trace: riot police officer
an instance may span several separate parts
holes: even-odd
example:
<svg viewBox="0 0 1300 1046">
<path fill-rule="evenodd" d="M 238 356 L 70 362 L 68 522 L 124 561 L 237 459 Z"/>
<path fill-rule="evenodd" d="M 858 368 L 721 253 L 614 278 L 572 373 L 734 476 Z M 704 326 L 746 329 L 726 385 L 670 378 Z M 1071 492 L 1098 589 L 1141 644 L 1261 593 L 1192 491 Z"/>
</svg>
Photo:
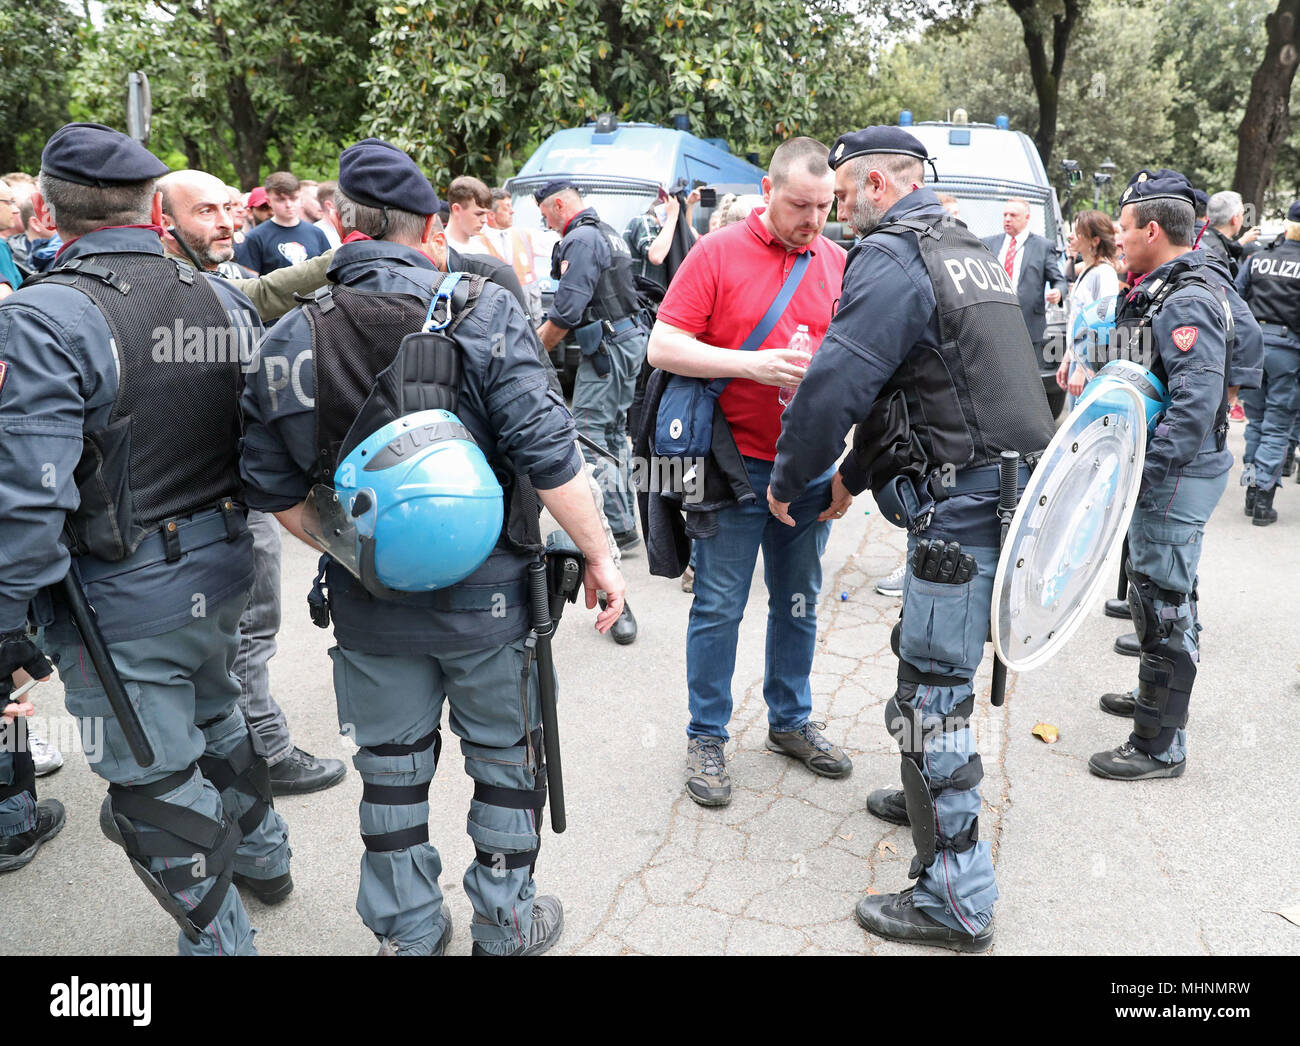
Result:
<svg viewBox="0 0 1300 1046">
<path fill-rule="evenodd" d="M 1292 454 L 1291 437 L 1300 421 L 1300 200 L 1290 206 L 1284 238 L 1278 243 L 1256 253 L 1242 263 L 1237 285 L 1262 329 L 1265 343 L 1264 386 L 1241 395 L 1248 417 L 1245 458 L 1249 483 L 1246 495 L 1246 510 L 1255 526 L 1266 526 L 1278 519 L 1273 503 L 1280 477 L 1290 471 L 1285 467 Z"/>
<path fill-rule="evenodd" d="M 1194 597 L 1196 573 L 1206 524 L 1226 485 L 1232 457 L 1226 446 L 1234 345 L 1242 337 L 1258 338 L 1258 329 L 1249 315 L 1239 336 L 1232 300 L 1205 251 L 1195 251 L 1194 190 L 1181 175 L 1167 171 L 1129 185 L 1120 199 L 1121 245 L 1132 272 L 1146 274 L 1117 306 L 1116 322 L 1125 343 L 1142 347 L 1143 361 L 1174 395 L 1149 439 L 1138 501 L 1128 531 L 1129 602 L 1140 646 L 1139 683 L 1133 694 L 1104 694 L 1100 707 L 1113 714 L 1134 717 L 1130 739 L 1113 750 L 1092 755 L 1088 766 L 1095 775 L 1118 780 L 1178 777 L 1186 770 L 1186 720 L 1199 654 Z"/>
<path fill-rule="evenodd" d="M 1052 419 L 1016 293 L 995 257 L 922 186 L 926 150 L 919 140 L 898 127 L 873 127 L 841 136 L 830 153 L 840 217 L 860 236 L 847 261 L 840 307 L 785 416 L 768 496 L 772 512 L 784 520 L 790 503 L 840 455 L 847 430 L 856 423 L 855 449 L 833 478 L 831 507 L 838 515 L 869 484 L 885 517 L 910 531 L 902 617 L 894 633 L 899 682 L 886 710 L 886 723 L 902 750 L 903 791 L 873 792 L 867 807 L 875 816 L 911 826 L 917 855 L 908 874 L 917 884 L 898 893 L 864 896 L 855 911 L 861 925 L 877 936 L 964 951 L 986 950 L 992 942 L 992 911 L 997 895 L 988 842 L 978 839 L 981 767 L 969 722 L 974 702 L 973 680 L 986 638 L 999 540 L 997 508 L 1000 452 L 1039 453 L 1053 436 Z"/>
<path fill-rule="evenodd" d="M 463 879 L 474 913 L 471 931 L 476 954 L 533 955 L 552 946 L 562 929 L 562 908 L 556 897 L 537 896 L 534 875 L 546 789 L 538 735 L 540 670 L 528 637 L 525 573 L 539 551 L 538 497 L 587 556 L 587 602 L 594 607 L 597 587 L 609 595 L 596 627 L 606 632 L 623 607 L 623 580 L 611 561 L 576 447 L 572 417 L 548 384 L 526 316 L 509 292 L 478 277 L 440 273 L 420 247 L 438 227 L 438 197 L 413 160 L 389 143 L 367 138 L 341 153 L 336 203 L 345 238 L 330 267 L 330 285 L 282 319 L 264 340 L 243 397 L 248 428 L 241 461 L 252 507 L 274 513 L 293 534 L 332 553 L 323 558 L 316 607 L 334 619 L 334 687 L 341 727 L 359 747 L 353 763 L 364 781 L 359 821 L 364 845 L 357 908 L 385 954 L 442 955 L 452 934 L 439 883 L 441 857 L 428 840 L 428 792 L 440 755 L 443 701 L 475 786 L 467 827 L 478 855 Z M 370 445 L 362 442 L 387 394 L 421 398 L 432 390 L 457 402 L 456 410 L 400 451 L 375 453 L 361 469 L 352 464 Z M 462 514 L 473 509 L 465 495 L 441 488 L 437 461 L 464 463 L 471 454 L 500 481 L 506 507 L 477 566 L 460 562 L 460 545 L 488 531 Z M 426 470 L 403 498 L 442 497 L 444 516 L 463 522 L 456 537 L 409 532 L 392 542 L 377 529 L 393 506 L 385 474 L 415 446 L 411 467 Z M 370 519 L 368 554 L 328 541 L 319 514 L 348 474 L 365 478 L 366 496 L 349 502 L 360 519 Z M 424 388 L 403 381 L 405 336 L 425 329 L 437 315 L 453 352 Z M 399 591 L 403 578 L 383 575 L 380 556 L 406 554 L 421 574 L 459 563 L 462 580 L 427 591 Z"/>
<path fill-rule="evenodd" d="M 249 353 L 261 326 L 247 298 L 224 282 L 165 258 L 159 237 L 163 211 L 154 184 L 168 169 L 133 140 L 101 124 L 68 124 L 51 136 L 44 149 L 35 211 L 66 241 L 55 266 L 0 305 L 0 608 L 0 680 L 8 678 L 28 624 L 46 625 L 45 646 L 61 669 L 68 710 L 82 720 L 103 719 L 104 755 L 92 768 L 110 784 L 100 820 L 107 835 L 125 849 L 136 872 L 179 925 L 182 954 L 248 954 L 254 951 L 248 916 L 231 880 L 271 904 L 292 890 L 287 828 L 272 806 L 266 762 L 237 707 L 240 685 L 230 671 L 238 645 L 238 623 L 252 583 L 252 541 L 237 496 L 241 351 Z M 156 758 L 149 766 L 138 766 L 63 601 L 47 592 L 71 570 L 94 605 L 105 642 Z"/>
<path fill-rule="evenodd" d="M 627 412 L 633 401 L 637 377 L 645 357 L 648 335 L 640 321 L 641 304 L 634 283 L 632 256 L 622 236 L 601 220 L 592 207 L 583 207 L 578 191 L 570 182 L 556 181 L 543 186 L 534 195 L 549 227 L 563 236 L 554 253 L 551 277 L 559 281 L 548 316 L 538 333 L 548 352 L 571 331 L 583 355 L 574 383 L 573 413 L 580 431 L 616 456 L 617 465 L 584 447 L 604 494 L 604 510 L 621 549 L 628 549 L 639 542 L 628 472 Z"/>
</svg>

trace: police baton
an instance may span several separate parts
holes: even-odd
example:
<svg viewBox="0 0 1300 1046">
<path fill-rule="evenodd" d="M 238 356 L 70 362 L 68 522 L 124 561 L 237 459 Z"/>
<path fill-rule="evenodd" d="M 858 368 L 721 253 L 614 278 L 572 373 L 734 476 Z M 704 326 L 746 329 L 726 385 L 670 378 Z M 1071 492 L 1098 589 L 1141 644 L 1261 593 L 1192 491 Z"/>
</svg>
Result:
<svg viewBox="0 0 1300 1046">
<path fill-rule="evenodd" d="M 552 617 L 547 564 L 540 558 L 529 564 L 528 571 L 529 602 L 532 634 L 529 639 L 535 641 L 543 735 L 543 747 L 552 829 L 558 835 L 567 828 L 558 729 L 554 664 L 551 642 L 555 631 L 555 621 Z"/>
<path fill-rule="evenodd" d="M 113 662 L 98 626 L 94 610 L 88 602 L 75 568 L 71 567 L 61 584 L 73 621 L 81 637 L 83 645 L 99 678 L 115 717 L 124 734 L 133 756 L 142 769 L 151 766 L 155 761 L 155 754 Z"/>
<path fill-rule="evenodd" d="M 999 548 L 1004 547 L 1017 506 L 1019 494 L 1019 469 L 1020 457 L 1017 451 L 1002 451 L 999 464 L 999 498 L 997 511 L 1000 521 Z M 991 704 L 996 707 L 1002 706 L 1004 702 L 1008 667 L 995 650 L 991 687 Z"/>
</svg>

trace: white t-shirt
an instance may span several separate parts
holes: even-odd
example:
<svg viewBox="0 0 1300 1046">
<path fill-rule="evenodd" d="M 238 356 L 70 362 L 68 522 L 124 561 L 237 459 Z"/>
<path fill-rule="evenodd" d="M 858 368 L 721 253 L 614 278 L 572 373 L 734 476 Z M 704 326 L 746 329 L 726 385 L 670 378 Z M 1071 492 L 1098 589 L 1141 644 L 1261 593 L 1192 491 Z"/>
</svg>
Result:
<svg viewBox="0 0 1300 1046">
<path fill-rule="evenodd" d="M 340 238 L 333 224 L 325 217 L 313 223 L 318 228 L 325 234 L 332 248 L 338 248 L 341 244 Z"/>
</svg>

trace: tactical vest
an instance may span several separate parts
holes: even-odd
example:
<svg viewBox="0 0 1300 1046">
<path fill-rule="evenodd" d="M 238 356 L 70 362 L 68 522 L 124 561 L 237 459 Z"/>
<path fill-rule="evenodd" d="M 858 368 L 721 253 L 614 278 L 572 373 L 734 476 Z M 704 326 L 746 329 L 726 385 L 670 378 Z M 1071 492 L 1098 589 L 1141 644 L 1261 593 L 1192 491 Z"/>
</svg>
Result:
<svg viewBox="0 0 1300 1046">
<path fill-rule="evenodd" d="M 372 416 L 376 382 L 395 362 L 403 338 L 425 327 L 430 301 L 413 294 L 363 291 L 341 285 L 329 285 L 300 301 L 311 331 L 315 398 L 314 412 L 316 457 L 313 481 L 332 487 L 338 464 L 367 436 L 391 418 Z M 487 459 L 504 491 L 506 508 L 499 544 L 515 551 L 540 552 L 540 503 L 529 478 L 517 474 L 506 455 L 490 455 Z M 424 374 L 395 375 L 390 371 L 386 377 L 402 385 L 391 396 L 399 414 L 434 408 L 456 411 L 455 393 L 448 399 L 428 397 L 428 389 L 437 386 L 439 375 Z M 424 336 L 450 339 L 476 305 L 486 281 L 479 275 L 464 276 L 453 295 L 451 320 L 443 332 Z"/>
<path fill-rule="evenodd" d="M 963 225 L 944 215 L 900 220 L 880 225 L 868 235 L 915 236 L 935 294 L 940 332 L 939 347 L 914 348 L 881 391 L 867 423 L 858 426 L 855 448 L 860 462 L 869 470 L 873 491 L 901 473 L 919 483 L 957 471 L 998 463 L 1001 452 L 1012 449 L 1027 457 L 1041 452 L 1052 439 L 1054 426 L 1039 372 L 1039 364 L 1010 279 L 986 246 Z"/>
<path fill-rule="evenodd" d="M 1174 292 L 1181 287 L 1193 285 L 1205 287 L 1220 305 L 1225 321 L 1225 354 L 1222 398 L 1216 413 L 1214 430 L 1217 450 L 1225 449 L 1228 430 L 1229 400 L 1232 372 L 1230 366 L 1235 345 L 1235 322 L 1226 292 L 1206 275 L 1190 267 L 1176 265 L 1165 278 L 1153 280 L 1149 275 L 1128 297 L 1121 296 L 1116 312 L 1116 349 L 1129 355 L 1142 346 L 1142 330 L 1152 328 L 1154 319 Z M 1169 388 L 1168 372 L 1161 355 L 1157 349 L 1150 353 L 1149 369 Z"/>
<path fill-rule="evenodd" d="M 634 277 L 634 263 L 626 242 L 620 234 L 593 214 L 582 214 L 571 222 L 566 233 L 566 237 L 582 226 L 593 226 L 606 238 L 610 249 L 610 264 L 601 269 L 591 298 L 584 310 L 581 326 L 600 321 L 614 322 L 636 314 L 641 307 Z M 552 278 L 561 278 L 557 246 L 553 255 Z"/>
<path fill-rule="evenodd" d="M 1251 255 L 1247 261 L 1250 267 L 1249 304 L 1252 313 L 1258 322 L 1285 326 L 1300 338 L 1300 241 L 1283 241 L 1282 243 Z"/>
<path fill-rule="evenodd" d="M 240 488 L 239 468 L 241 353 L 251 353 L 253 331 L 235 324 L 207 279 L 183 262 L 146 252 L 85 255 L 31 280 L 72 286 L 88 296 L 102 313 L 112 336 L 118 363 L 117 395 L 106 426 L 83 434 L 83 452 L 74 474 L 81 503 L 66 521 L 65 538 L 71 553 L 117 562 L 129 556 L 166 521 L 212 507 L 230 512 Z"/>
</svg>

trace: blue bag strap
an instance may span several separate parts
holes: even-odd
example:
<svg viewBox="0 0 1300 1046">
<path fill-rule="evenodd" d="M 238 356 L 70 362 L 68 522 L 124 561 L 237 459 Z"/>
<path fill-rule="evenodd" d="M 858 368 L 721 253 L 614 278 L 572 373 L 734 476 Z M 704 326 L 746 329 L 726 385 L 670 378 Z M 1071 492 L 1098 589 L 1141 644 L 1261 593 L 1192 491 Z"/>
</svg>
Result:
<svg viewBox="0 0 1300 1046">
<path fill-rule="evenodd" d="M 795 293 L 810 263 L 811 251 L 803 251 L 796 259 L 778 294 L 758 324 L 741 345 L 738 351 L 753 351 L 759 348 L 776 325 Z M 715 378 L 706 385 L 706 393 L 717 399 L 733 378 Z"/>
<path fill-rule="evenodd" d="M 461 272 L 452 272 L 444 275 L 431 300 L 424 324 L 421 329 L 425 332 L 441 330 L 447 326 L 451 319 L 451 298 L 454 291 L 459 282 L 466 274 Z M 440 301 L 445 301 L 447 305 L 446 315 L 440 323 L 435 321 L 433 316 Z"/>
</svg>

